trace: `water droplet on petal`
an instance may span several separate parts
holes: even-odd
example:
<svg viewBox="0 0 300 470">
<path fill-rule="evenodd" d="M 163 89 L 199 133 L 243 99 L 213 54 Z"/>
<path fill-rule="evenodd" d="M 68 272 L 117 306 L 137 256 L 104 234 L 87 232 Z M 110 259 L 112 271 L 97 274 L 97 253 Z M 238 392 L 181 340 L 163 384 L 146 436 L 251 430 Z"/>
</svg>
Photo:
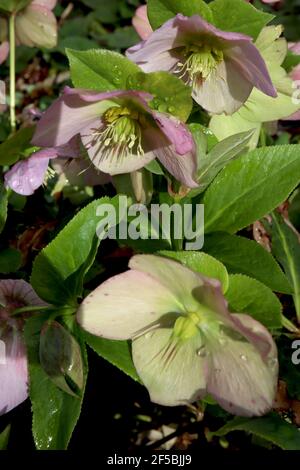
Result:
<svg viewBox="0 0 300 470">
<path fill-rule="evenodd" d="M 175 111 L 175 107 L 171 106 L 168 107 L 168 112 L 173 113 Z"/>
<path fill-rule="evenodd" d="M 202 357 L 202 358 L 207 356 L 209 353 L 206 348 L 205 346 L 201 346 L 196 352 L 197 352 L 197 356 Z"/>
<path fill-rule="evenodd" d="M 248 359 L 246 355 L 242 354 L 241 353 L 240 357 L 243 361 L 247 361 Z"/>
</svg>

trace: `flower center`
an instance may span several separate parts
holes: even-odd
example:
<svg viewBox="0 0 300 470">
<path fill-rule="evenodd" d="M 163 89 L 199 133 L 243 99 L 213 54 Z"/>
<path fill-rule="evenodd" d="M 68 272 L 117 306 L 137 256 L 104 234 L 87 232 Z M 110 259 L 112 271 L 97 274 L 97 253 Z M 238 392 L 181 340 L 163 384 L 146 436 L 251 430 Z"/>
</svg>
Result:
<svg viewBox="0 0 300 470">
<path fill-rule="evenodd" d="M 135 153 L 139 156 L 145 155 L 142 146 L 142 128 L 145 124 L 145 119 L 144 115 L 136 110 L 133 110 L 126 107 L 113 106 L 106 111 L 103 116 L 104 128 L 96 132 L 98 139 L 100 136 L 102 149 L 106 157 L 111 157 L 116 156 L 120 158 L 125 157 L 130 153 Z"/>
<path fill-rule="evenodd" d="M 180 73 L 180 78 L 184 78 L 188 74 L 190 80 L 190 84 L 193 85 L 200 79 L 201 81 L 206 80 L 217 67 L 219 63 L 223 61 L 223 52 L 219 50 L 213 46 L 206 44 L 204 45 L 195 45 L 187 46 L 185 50 L 185 55 L 187 58 L 184 63 L 179 63 L 176 73 Z"/>
</svg>

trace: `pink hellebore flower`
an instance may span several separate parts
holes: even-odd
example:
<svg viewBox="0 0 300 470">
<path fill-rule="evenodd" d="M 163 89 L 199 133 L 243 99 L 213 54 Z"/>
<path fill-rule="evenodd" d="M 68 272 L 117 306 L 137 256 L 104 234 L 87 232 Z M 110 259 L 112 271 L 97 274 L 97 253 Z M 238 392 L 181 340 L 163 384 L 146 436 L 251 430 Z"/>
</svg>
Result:
<svg viewBox="0 0 300 470">
<path fill-rule="evenodd" d="M 141 38 L 141 39 L 145 40 L 150 36 L 153 31 L 153 30 L 149 22 L 147 12 L 147 6 L 145 5 L 141 5 L 143 6 L 138 7 L 136 11 L 135 15 L 132 20 L 132 23 L 135 29 Z"/>
<path fill-rule="evenodd" d="M 196 401 L 210 394 L 226 411 L 243 416 L 256 416 L 264 414 L 271 409 L 277 386 L 278 364 L 276 346 L 271 336 L 264 326 L 246 314 L 231 314 L 227 308 L 227 303 L 222 294 L 219 281 L 207 278 L 172 260 L 152 255 L 137 255 L 132 258 L 129 265 L 130 270 L 109 279 L 92 292 L 82 303 L 77 313 L 77 320 L 85 330 L 97 336 L 118 340 L 132 340 L 132 352 L 134 365 L 150 394 L 152 401 L 163 405 L 174 406 Z"/>
<path fill-rule="evenodd" d="M 55 147 L 63 145 L 69 141 L 74 135 L 79 134 L 93 164 L 99 171 L 112 175 L 133 172 L 143 167 L 157 157 L 167 170 L 179 181 L 188 187 L 198 187 L 193 177 L 196 170 L 196 153 L 195 144 L 191 134 L 185 125 L 173 116 L 152 110 L 147 103 L 153 98 L 147 93 L 139 91 L 114 91 L 98 93 L 90 90 L 73 89 L 66 87 L 62 96 L 46 111 L 37 125 L 36 131 L 32 141 L 34 145 L 45 147 Z"/>
<path fill-rule="evenodd" d="M 28 306 L 44 306 L 46 305 L 35 293 L 29 284 L 22 280 L 1 280 L 0 283 L 0 415 L 8 412 L 24 401 L 28 395 L 28 382 L 27 361 L 25 345 L 22 338 L 23 320 L 18 317 L 11 316 L 12 312 L 17 308 Z"/>
<path fill-rule="evenodd" d="M 33 0 L 28 6 L 18 12 L 16 16 L 16 40 L 17 44 L 22 44 L 31 47 L 39 47 L 52 48 L 56 46 L 57 40 L 57 24 L 55 16 L 52 12 L 58 0 Z M 6 40 L 8 35 L 7 28 L 7 23 L 5 18 L 0 18 L 0 28 L 1 32 L 0 39 L 3 43 L 0 47 L 0 63 L 4 62 L 8 56 L 9 46 Z"/>
<path fill-rule="evenodd" d="M 192 92 L 194 100 L 208 111 L 217 114 L 222 113 L 231 114 L 241 107 L 249 96 L 254 86 L 269 96 L 276 97 L 277 93 L 271 81 L 265 62 L 250 37 L 239 33 L 222 31 L 207 22 L 197 15 L 186 17 L 179 14 L 174 18 L 168 21 L 161 27 L 152 33 L 149 38 L 127 51 L 127 56 L 141 67 L 145 72 L 162 71 L 168 71 L 176 74 L 192 87 Z"/>
</svg>

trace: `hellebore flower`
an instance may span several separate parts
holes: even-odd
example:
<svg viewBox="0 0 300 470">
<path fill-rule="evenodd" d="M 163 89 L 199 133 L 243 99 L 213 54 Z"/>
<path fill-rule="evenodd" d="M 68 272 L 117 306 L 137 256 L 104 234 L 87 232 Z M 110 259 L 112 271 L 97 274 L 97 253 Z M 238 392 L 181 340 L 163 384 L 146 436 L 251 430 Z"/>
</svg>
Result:
<svg viewBox="0 0 300 470">
<path fill-rule="evenodd" d="M 270 96 L 275 97 L 276 93 L 263 59 L 249 36 L 233 32 L 225 32 L 218 29 L 204 20 L 198 15 L 187 17 L 180 14 L 168 21 L 160 28 L 152 33 L 148 39 L 127 50 L 127 56 L 136 63 L 146 72 L 163 70 L 175 73 L 192 87 L 192 94 L 195 101 L 208 111 L 217 114 L 224 113 L 231 114 L 235 111 L 246 101 L 254 86 Z"/>
<path fill-rule="evenodd" d="M 132 340 L 132 351 L 133 361 L 138 373 L 148 390 L 152 401 L 163 405 L 174 406 L 204 398 L 208 392 L 225 410 L 234 414 L 245 416 L 262 415 L 271 409 L 277 386 L 278 363 L 276 346 L 269 332 L 258 322 L 246 314 L 230 314 L 227 308 L 227 304 L 222 294 L 219 281 L 207 278 L 172 260 L 152 255 L 137 255 L 132 258 L 129 264 L 130 270 L 109 279 L 92 292 L 82 303 L 77 313 L 77 320 L 84 329 L 97 336 L 118 340 Z"/>
<path fill-rule="evenodd" d="M 285 118 L 295 113 L 300 109 L 300 105 L 293 102 L 292 96 L 295 91 L 292 80 L 282 66 L 288 50 L 287 42 L 281 35 L 283 29 L 281 25 L 277 26 L 268 26 L 263 29 L 256 40 L 255 44 L 264 58 L 273 82 L 277 90 L 277 96 L 275 99 L 264 95 L 261 91 L 254 89 L 245 104 L 236 112 L 232 116 L 221 115 L 212 117 L 209 126 L 218 139 L 222 140 L 239 132 L 247 131 L 251 129 L 257 129 L 251 141 L 250 148 L 255 148 L 258 141 L 261 127 L 263 122 L 270 122 Z"/>
<path fill-rule="evenodd" d="M 25 345 L 22 338 L 23 320 L 19 317 L 15 317 L 11 315 L 16 308 L 27 306 L 44 306 L 46 305 L 35 293 L 30 285 L 26 282 L 22 280 L 0 280 L 0 338 L 1 342 L 0 371 L 0 415 L 7 413 L 25 400 L 28 395 L 28 380 L 27 361 Z"/>
<path fill-rule="evenodd" d="M 134 27 L 141 39 L 145 40 L 150 36 L 153 31 L 153 30 L 149 22 L 147 14 L 147 5 L 143 5 L 139 7 L 138 7 L 132 20 L 132 23 Z"/>
<path fill-rule="evenodd" d="M 57 40 L 57 24 L 55 16 L 52 12 L 58 0 L 33 0 L 28 6 L 18 12 L 17 11 L 15 22 L 16 40 L 17 44 L 22 44 L 31 47 L 39 47 L 52 48 L 56 46 Z M 5 18 L 0 18 L 0 31 L 1 29 L 0 41 L 4 43 L 0 46 L 0 63 L 4 62 L 8 56 L 9 48 L 7 40 L 8 33 L 7 22 Z"/>
<path fill-rule="evenodd" d="M 17 193 L 26 196 L 32 195 L 36 189 L 42 185 L 45 179 L 47 172 L 49 163 L 51 159 L 55 159 L 59 157 L 69 158 L 73 158 L 78 156 L 80 152 L 80 147 L 78 138 L 76 136 L 64 145 L 59 147 L 49 148 L 42 149 L 36 152 L 30 157 L 24 160 L 17 162 L 4 176 L 6 187 L 9 187 Z"/>
<path fill-rule="evenodd" d="M 198 187 L 193 177 L 196 170 L 196 152 L 193 137 L 185 125 L 173 116 L 152 110 L 147 104 L 153 97 L 147 93 L 138 91 L 114 91 L 99 93 L 89 90 L 73 89 L 66 87 L 62 96 L 52 104 L 39 121 L 32 141 L 34 145 L 45 147 L 55 147 L 63 145 L 75 135 L 80 133 L 82 142 L 87 150 L 90 159 L 96 168 L 102 172 L 112 175 L 134 172 L 146 165 L 157 157 L 167 170 L 179 181 L 188 187 Z"/>
</svg>

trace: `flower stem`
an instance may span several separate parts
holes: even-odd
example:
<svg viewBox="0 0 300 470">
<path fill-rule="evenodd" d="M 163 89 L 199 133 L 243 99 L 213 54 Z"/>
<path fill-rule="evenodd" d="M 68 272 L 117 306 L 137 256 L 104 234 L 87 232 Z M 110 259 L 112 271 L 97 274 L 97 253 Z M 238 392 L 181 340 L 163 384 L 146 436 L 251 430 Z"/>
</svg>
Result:
<svg viewBox="0 0 300 470">
<path fill-rule="evenodd" d="M 15 41 L 15 15 L 16 14 L 12 13 L 9 18 L 9 32 L 10 54 L 10 115 L 11 133 L 15 132 L 16 128 L 16 117 L 15 110 L 16 98 L 15 94 L 16 82 L 15 77 L 16 73 L 15 68 L 15 52 L 16 48 Z"/>
</svg>

